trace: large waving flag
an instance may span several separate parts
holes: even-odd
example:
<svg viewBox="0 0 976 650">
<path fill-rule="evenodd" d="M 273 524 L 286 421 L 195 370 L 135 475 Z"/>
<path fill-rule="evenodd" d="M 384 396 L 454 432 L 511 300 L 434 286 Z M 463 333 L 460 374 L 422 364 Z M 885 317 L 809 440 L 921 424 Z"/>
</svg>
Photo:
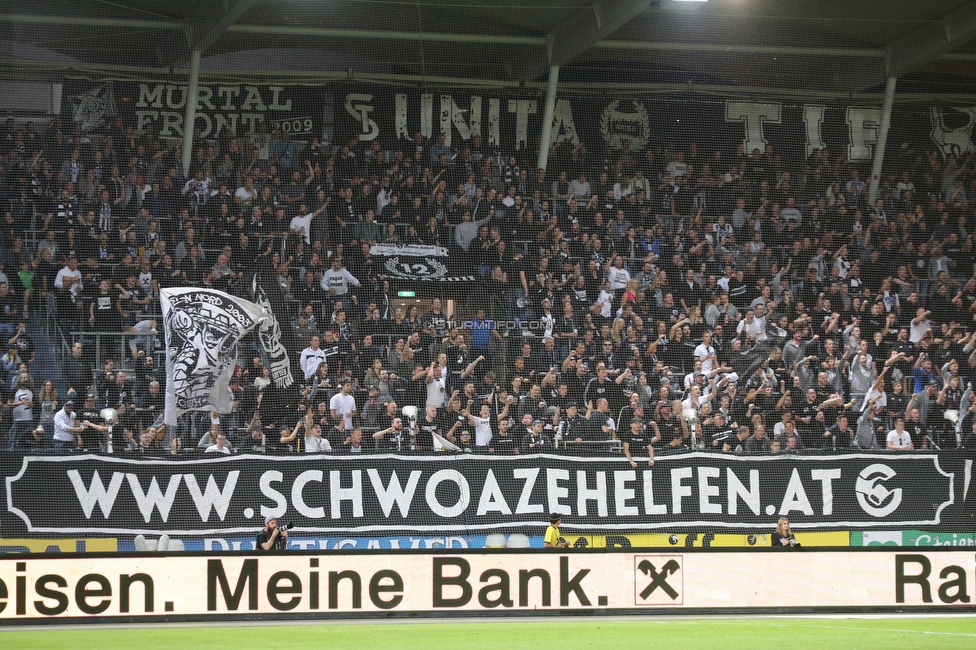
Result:
<svg viewBox="0 0 976 650">
<path fill-rule="evenodd" d="M 174 426 L 179 416 L 188 411 L 214 411 L 228 414 L 232 408 L 232 397 L 229 386 L 237 358 L 239 341 L 268 317 L 263 308 L 253 303 L 216 290 L 189 288 L 175 288 L 161 290 L 161 302 L 166 344 L 166 365 L 168 378 L 165 405 L 165 424 Z"/>
</svg>

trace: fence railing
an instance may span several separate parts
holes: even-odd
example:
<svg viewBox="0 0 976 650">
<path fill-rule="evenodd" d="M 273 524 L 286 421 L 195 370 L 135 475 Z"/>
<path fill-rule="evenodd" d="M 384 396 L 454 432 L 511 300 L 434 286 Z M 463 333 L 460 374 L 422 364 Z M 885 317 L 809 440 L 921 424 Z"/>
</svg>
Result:
<svg viewBox="0 0 976 650">
<path fill-rule="evenodd" d="M 146 338 L 145 334 L 122 331 L 69 331 L 66 337 L 61 334 L 61 349 L 63 354 L 70 354 L 71 346 L 76 342 L 82 342 L 89 345 L 94 344 L 89 350 L 89 358 L 98 369 L 104 362 L 110 359 L 115 361 L 119 370 L 131 369 L 132 355 L 128 344 L 130 340 L 137 338 Z M 151 351 L 155 361 L 159 361 L 158 357 L 162 355 L 162 346 Z M 162 331 L 155 335 L 156 340 L 162 341 Z"/>
</svg>

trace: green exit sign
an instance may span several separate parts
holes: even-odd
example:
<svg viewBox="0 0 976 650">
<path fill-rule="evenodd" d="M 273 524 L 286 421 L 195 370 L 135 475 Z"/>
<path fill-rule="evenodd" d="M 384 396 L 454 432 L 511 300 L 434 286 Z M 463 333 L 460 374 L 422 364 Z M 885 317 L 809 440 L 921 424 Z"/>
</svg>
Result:
<svg viewBox="0 0 976 650">
<path fill-rule="evenodd" d="M 417 295 L 415 291 L 398 291 L 397 295 L 401 298 L 413 298 Z"/>
</svg>

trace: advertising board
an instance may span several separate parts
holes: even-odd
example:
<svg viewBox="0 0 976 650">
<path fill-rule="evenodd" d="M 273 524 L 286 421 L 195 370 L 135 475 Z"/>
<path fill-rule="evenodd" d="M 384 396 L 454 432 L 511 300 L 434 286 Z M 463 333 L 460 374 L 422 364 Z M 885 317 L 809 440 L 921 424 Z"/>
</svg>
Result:
<svg viewBox="0 0 976 650">
<path fill-rule="evenodd" d="M 906 530 L 902 531 L 855 531 L 851 533 L 851 546 L 948 546 L 968 547 L 976 546 L 976 537 L 973 533 L 955 532 L 938 532 L 914 530 Z"/>
<path fill-rule="evenodd" d="M 97 552 L 114 552 L 124 550 L 123 545 L 115 538 L 102 537 L 81 539 L 77 538 L 0 538 L 0 554 L 14 553 L 18 554 L 39 553 L 74 553 Z"/>
<path fill-rule="evenodd" d="M 787 610 L 873 611 L 936 608 L 968 610 L 976 585 L 976 561 L 969 551 L 906 552 L 872 551 L 720 551 L 676 549 L 656 551 L 545 552 L 485 551 L 378 553 L 191 554 L 166 556 L 62 557 L 45 556 L 0 560 L 0 618 L 3 622 L 61 618 L 124 617 L 129 619 L 254 617 L 388 614 L 433 615 L 521 612 L 597 613 L 608 612 Z"/>
</svg>

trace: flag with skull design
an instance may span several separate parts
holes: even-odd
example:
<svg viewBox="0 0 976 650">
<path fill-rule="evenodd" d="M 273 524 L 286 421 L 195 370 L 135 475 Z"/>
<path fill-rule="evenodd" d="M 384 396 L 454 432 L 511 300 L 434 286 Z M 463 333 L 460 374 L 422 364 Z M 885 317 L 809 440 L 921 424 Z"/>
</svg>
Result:
<svg viewBox="0 0 976 650">
<path fill-rule="evenodd" d="M 161 290 L 161 300 L 166 346 L 167 385 L 164 422 L 168 425 L 175 425 L 179 416 L 188 411 L 215 411 L 219 413 L 230 413 L 233 401 L 230 385 L 238 355 L 238 344 L 242 338 L 267 318 L 265 310 L 256 304 L 217 290 L 189 288 L 175 288 Z"/>
</svg>

